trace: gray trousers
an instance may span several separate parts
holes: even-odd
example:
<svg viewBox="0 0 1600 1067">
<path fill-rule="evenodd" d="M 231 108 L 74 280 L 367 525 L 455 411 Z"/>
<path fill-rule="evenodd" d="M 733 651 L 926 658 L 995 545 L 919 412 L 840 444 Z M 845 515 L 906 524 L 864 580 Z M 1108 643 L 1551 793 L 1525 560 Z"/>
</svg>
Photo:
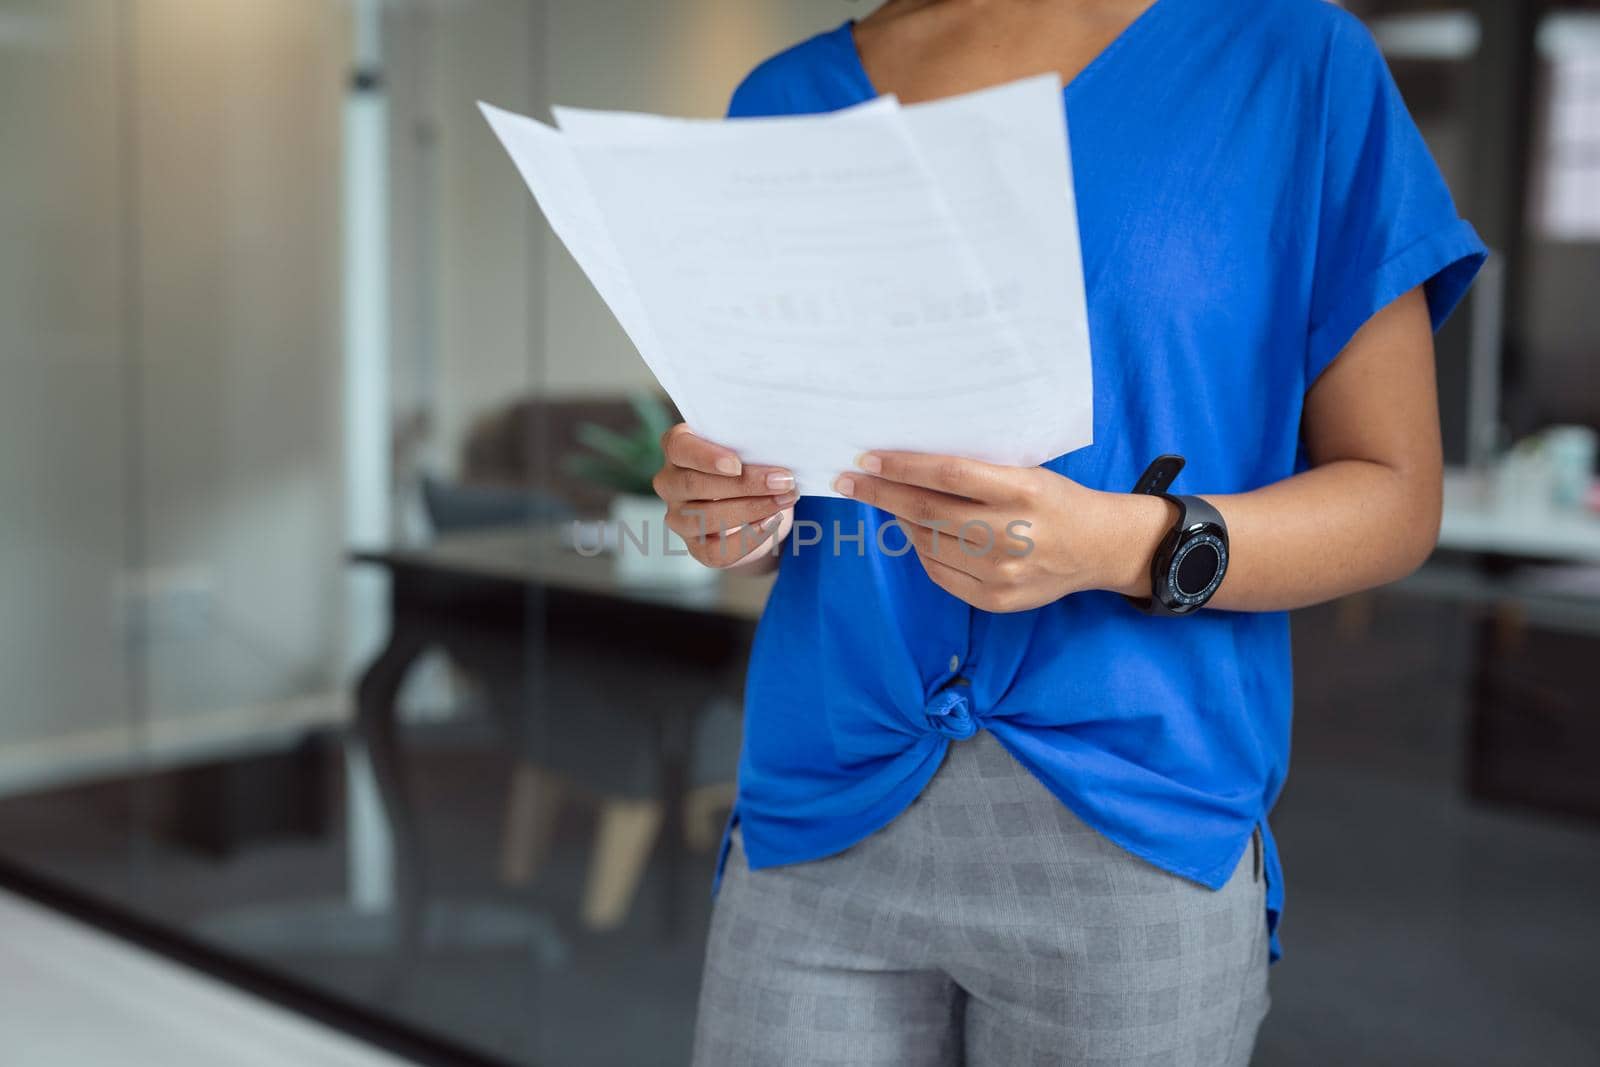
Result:
<svg viewBox="0 0 1600 1067">
<path fill-rule="evenodd" d="M 751 872 L 736 832 L 714 909 L 699 1008 L 694 1063 L 703 1067 L 845 1064 L 1000 1067 L 1043 1065 L 1244 1067 L 1268 1006 L 1264 882 L 1251 847 L 1224 888 L 1214 892 L 1139 860 L 1083 824 L 985 731 L 954 744 L 923 796 L 889 826 L 835 857 Z"/>
</svg>

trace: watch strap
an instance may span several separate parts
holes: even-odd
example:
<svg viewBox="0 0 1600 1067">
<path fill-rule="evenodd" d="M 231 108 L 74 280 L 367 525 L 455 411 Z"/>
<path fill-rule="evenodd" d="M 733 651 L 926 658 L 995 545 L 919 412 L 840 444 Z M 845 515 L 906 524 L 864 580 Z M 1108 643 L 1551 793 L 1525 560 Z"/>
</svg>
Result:
<svg viewBox="0 0 1600 1067">
<path fill-rule="evenodd" d="M 1175 504 L 1179 508 L 1178 528 L 1182 528 L 1185 517 L 1185 506 L 1180 498 L 1174 497 L 1166 492 L 1186 464 L 1185 458 L 1176 454 L 1163 454 L 1152 461 L 1137 480 L 1132 491 L 1135 495 L 1148 495 L 1159 496 Z M 1151 597 L 1135 597 L 1125 595 L 1124 599 L 1140 611 L 1152 615 L 1169 613 Z M 1155 584 L 1152 578 L 1152 591 Z"/>
<path fill-rule="evenodd" d="M 1164 495 L 1185 465 L 1186 461 L 1180 454 L 1163 454 L 1155 459 L 1140 476 L 1132 491 L 1136 495 Z"/>
<path fill-rule="evenodd" d="M 1157 566 L 1163 554 L 1162 550 L 1175 533 L 1186 528 L 1188 523 L 1186 499 L 1191 499 L 1162 492 L 1152 494 L 1176 506 L 1178 510 L 1177 520 L 1164 536 L 1150 562 L 1148 570 L 1153 594 L 1158 580 Z M 1168 608 L 1166 604 L 1154 596 L 1136 597 L 1124 595 L 1128 603 L 1146 615 L 1170 617 L 1179 614 Z"/>
</svg>

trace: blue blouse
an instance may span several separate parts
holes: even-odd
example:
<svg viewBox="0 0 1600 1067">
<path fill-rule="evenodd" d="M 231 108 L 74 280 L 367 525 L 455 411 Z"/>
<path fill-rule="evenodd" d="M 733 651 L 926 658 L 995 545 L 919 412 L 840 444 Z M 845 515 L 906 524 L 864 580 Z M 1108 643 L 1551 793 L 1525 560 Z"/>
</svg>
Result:
<svg viewBox="0 0 1600 1067">
<path fill-rule="evenodd" d="M 1189 460 L 1175 492 L 1238 493 L 1280 481 L 1304 467 L 1300 422 L 1306 391 L 1370 315 L 1422 284 L 1437 328 L 1466 291 L 1486 252 L 1472 228 L 1461 219 L 1372 39 L 1358 20 L 1324 0 L 1159 0 L 1065 88 L 1094 366 L 1094 443 L 1045 465 L 1089 487 L 1126 492 L 1152 457 L 1175 451 Z M 795 518 L 824 536 L 791 539 L 751 653 L 736 815 L 754 869 L 836 854 L 891 822 L 928 784 L 949 745 L 984 727 L 1083 820 L 1134 855 L 1215 890 L 1226 882 L 1258 825 L 1263 830 L 1274 959 L 1284 879 L 1265 819 L 1283 784 L 1290 750 L 1291 670 L 1287 614 L 1209 610 L 1185 619 L 1146 618 L 1110 592 L 1080 592 L 1034 610 L 998 615 L 973 608 L 933 584 L 895 534 L 880 545 L 871 533 L 889 516 L 851 500 L 802 497 Z M 875 96 L 847 23 L 766 60 L 735 90 L 730 117 L 833 111 Z"/>
</svg>

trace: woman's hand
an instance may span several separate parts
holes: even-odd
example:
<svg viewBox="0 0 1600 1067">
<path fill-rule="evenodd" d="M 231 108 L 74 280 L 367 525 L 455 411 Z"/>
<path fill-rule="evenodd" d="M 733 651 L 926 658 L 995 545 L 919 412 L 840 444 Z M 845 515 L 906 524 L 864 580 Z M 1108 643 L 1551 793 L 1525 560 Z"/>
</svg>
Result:
<svg viewBox="0 0 1600 1067">
<path fill-rule="evenodd" d="M 747 466 L 730 450 L 696 436 L 681 422 L 661 437 L 665 463 L 653 480 L 653 487 L 667 506 L 666 525 L 684 539 L 691 555 L 705 565 L 718 568 L 734 567 L 770 552 L 775 542 L 783 539 L 791 524 L 796 497 L 794 476 L 788 470 L 767 466 Z"/>
<path fill-rule="evenodd" d="M 834 488 L 843 495 L 880 508 L 897 517 L 932 581 L 974 607 L 993 612 L 1029 610 L 1083 589 L 1110 589 L 1135 595 L 1149 595 L 1149 563 L 1163 535 L 1175 519 L 1170 505 L 1156 497 L 1093 491 L 1047 469 L 999 466 L 956 457 L 902 452 L 872 452 L 858 458 L 860 470 L 839 476 Z"/>
</svg>

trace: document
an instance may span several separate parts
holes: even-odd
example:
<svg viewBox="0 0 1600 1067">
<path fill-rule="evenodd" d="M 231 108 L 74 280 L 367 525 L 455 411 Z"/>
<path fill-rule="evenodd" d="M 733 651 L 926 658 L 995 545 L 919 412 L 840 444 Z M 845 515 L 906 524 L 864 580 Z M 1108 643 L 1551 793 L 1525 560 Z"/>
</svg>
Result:
<svg viewBox="0 0 1600 1067">
<path fill-rule="evenodd" d="M 483 109 L 548 219 L 695 432 L 734 450 L 748 462 L 789 467 L 802 493 L 832 495 L 831 481 L 869 449 L 900 449 L 961 455 L 1003 464 L 1032 465 L 1091 442 L 1092 387 L 1077 228 L 1059 80 L 1048 76 L 908 108 L 889 97 L 827 115 L 711 121 L 557 108 L 559 129 L 485 105 Z"/>
</svg>

